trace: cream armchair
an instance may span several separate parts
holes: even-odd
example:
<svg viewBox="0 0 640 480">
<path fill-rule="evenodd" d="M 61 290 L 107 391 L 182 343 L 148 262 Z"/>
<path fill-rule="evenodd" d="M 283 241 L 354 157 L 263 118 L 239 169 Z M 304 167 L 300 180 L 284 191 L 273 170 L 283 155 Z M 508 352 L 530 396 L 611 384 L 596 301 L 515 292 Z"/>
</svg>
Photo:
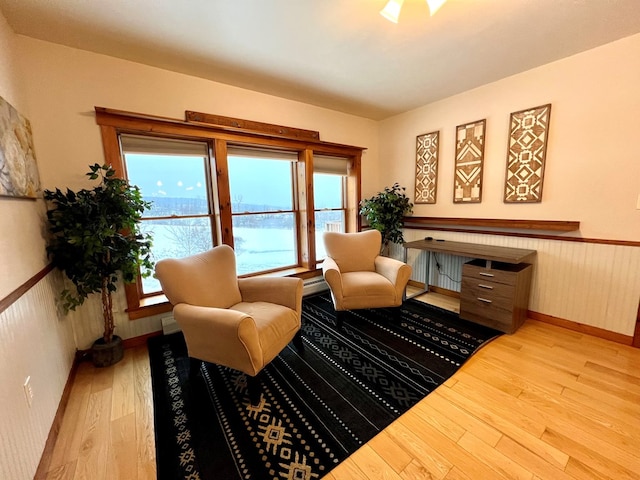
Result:
<svg viewBox="0 0 640 480">
<path fill-rule="evenodd" d="M 403 300 L 406 286 L 412 271 L 411 267 L 401 261 L 379 255 L 381 248 L 381 233 L 375 230 L 353 233 L 325 232 L 323 238 L 327 256 L 323 263 L 323 275 L 330 288 L 335 309 L 338 314 L 338 326 L 342 320 L 340 312 L 353 309 L 388 307 L 400 306 Z"/>
<path fill-rule="evenodd" d="M 222 245 L 200 254 L 180 259 L 165 259 L 157 262 L 155 270 L 164 292 L 173 307 L 173 315 L 183 332 L 192 363 L 191 374 L 195 374 L 200 362 L 204 361 L 230 367 L 249 375 L 248 382 L 251 404 L 257 404 L 260 398 L 260 385 L 256 378 L 260 371 L 272 360 L 293 340 L 298 349 L 303 349 L 300 334 L 303 280 L 295 278 L 271 277 L 237 278 L 235 253 L 231 247 Z"/>
</svg>

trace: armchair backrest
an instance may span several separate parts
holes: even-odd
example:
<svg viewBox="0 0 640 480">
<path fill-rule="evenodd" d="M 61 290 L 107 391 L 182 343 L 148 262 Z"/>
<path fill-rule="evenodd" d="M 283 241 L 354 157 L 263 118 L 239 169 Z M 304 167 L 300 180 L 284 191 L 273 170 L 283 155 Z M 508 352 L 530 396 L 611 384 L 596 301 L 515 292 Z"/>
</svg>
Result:
<svg viewBox="0 0 640 480">
<path fill-rule="evenodd" d="M 235 254 L 232 248 L 227 245 L 221 245 L 202 253 L 180 259 L 165 259 L 158 261 L 155 268 L 156 274 L 169 301 L 174 305 L 181 303 L 202 306 L 222 308 L 228 308 L 242 301 L 237 279 Z"/>
<path fill-rule="evenodd" d="M 324 232 L 323 239 L 327 255 L 333 259 L 343 273 L 358 271 L 375 271 L 375 259 L 380 254 L 382 238 L 378 230 L 374 229 L 356 233 Z"/>
</svg>

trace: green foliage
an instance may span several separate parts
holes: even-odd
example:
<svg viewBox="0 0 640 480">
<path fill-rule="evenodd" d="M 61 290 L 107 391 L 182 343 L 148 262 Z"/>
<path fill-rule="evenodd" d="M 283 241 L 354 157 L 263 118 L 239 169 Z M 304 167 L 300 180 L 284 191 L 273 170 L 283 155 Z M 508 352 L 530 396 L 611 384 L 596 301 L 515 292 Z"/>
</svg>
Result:
<svg viewBox="0 0 640 480">
<path fill-rule="evenodd" d="M 400 244 L 404 242 L 402 230 L 403 224 L 403 217 L 412 212 L 413 204 L 404 192 L 406 189 L 395 182 L 391 188 L 385 187 L 383 191 L 368 199 L 362 200 L 360 204 L 360 214 L 364 216 L 371 227 L 380 231 L 382 235 L 382 240 L 383 250 L 388 247 L 389 242 Z"/>
<path fill-rule="evenodd" d="M 119 273 L 125 282 L 135 281 L 140 267 L 149 272 L 154 268 L 150 257 L 151 237 L 140 232 L 139 223 L 143 213 L 151 204 L 143 200 L 138 186 L 130 186 L 126 180 L 116 177 L 112 167 L 95 163 L 87 174 L 90 180 L 101 180 L 96 187 L 75 192 L 68 189 L 64 194 L 59 188 L 54 191 L 45 190 L 44 197 L 49 203 L 47 215 L 51 237 L 47 250 L 55 266 L 62 270 L 75 286 L 75 291 L 65 289 L 60 296 L 65 310 L 75 310 L 90 294 L 101 292 L 105 324 L 104 341 L 110 341 L 113 334 L 113 315 L 111 303 L 111 293 L 116 291 Z"/>
</svg>

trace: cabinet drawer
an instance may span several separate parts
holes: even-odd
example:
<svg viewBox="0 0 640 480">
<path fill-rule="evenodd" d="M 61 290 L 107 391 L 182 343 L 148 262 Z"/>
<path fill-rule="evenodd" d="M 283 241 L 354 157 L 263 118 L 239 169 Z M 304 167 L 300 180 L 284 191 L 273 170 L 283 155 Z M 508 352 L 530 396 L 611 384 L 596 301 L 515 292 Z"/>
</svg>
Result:
<svg viewBox="0 0 640 480">
<path fill-rule="evenodd" d="M 463 265 L 462 276 L 480 281 L 486 281 L 495 282 L 508 285 L 515 285 L 517 277 L 517 272 L 509 270 L 492 268 L 488 268 L 471 263 L 467 263 Z"/>
<path fill-rule="evenodd" d="M 465 296 L 486 304 L 491 304 L 495 307 L 511 312 L 513 309 L 513 302 L 515 291 L 515 286 L 481 280 L 471 279 L 463 276 L 461 290 L 461 297 Z"/>
<path fill-rule="evenodd" d="M 485 280 L 466 277 L 462 277 L 462 285 L 460 289 L 460 295 L 465 294 L 470 297 L 487 299 L 503 308 L 510 310 L 513 306 L 513 299 L 516 289 L 515 285 L 508 285 L 503 283 L 489 282 Z"/>
<path fill-rule="evenodd" d="M 512 333 L 514 330 L 513 313 L 512 309 L 506 308 L 498 303 L 489 302 L 483 301 L 488 299 L 471 295 L 467 292 L 461 296 L 460 309 L 460 318 L 482 324 L 507 333 Z"/>
</svg>

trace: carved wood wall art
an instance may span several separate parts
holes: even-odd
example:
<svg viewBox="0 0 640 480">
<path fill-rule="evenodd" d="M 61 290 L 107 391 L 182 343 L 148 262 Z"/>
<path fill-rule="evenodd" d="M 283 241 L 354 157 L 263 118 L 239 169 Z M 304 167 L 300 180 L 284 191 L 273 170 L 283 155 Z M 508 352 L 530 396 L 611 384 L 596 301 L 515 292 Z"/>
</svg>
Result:
<svg viewBox="0 0 640 480">
<path fill-rule="evenodd" d="M 415 204 L 435 204 L 437 191 L 437 174 L 439 151 L 439 131 L 429 133 L 417 136 L 416 145 L 416 168 L 415 191 Z"/>
<path fill-rule="evenodd" d="M 509 142 L 507 156 L 504 198 L 504 203 L 532 203 L 541 202 L 550 114 L 552 104 L 549 104 L 511 113 Z"/>
<path fill-rule="evenodd" d="M 454 187 L 454 195 L 453 199 L 454 203 L 477 203 L 481 202 L 482 196 L 482 182 L 484 155 L 484 149 L 485 131 L 486 119 L 477 121 L 458 126 L 456 130 L 456 141 Z"/>
</svg>

